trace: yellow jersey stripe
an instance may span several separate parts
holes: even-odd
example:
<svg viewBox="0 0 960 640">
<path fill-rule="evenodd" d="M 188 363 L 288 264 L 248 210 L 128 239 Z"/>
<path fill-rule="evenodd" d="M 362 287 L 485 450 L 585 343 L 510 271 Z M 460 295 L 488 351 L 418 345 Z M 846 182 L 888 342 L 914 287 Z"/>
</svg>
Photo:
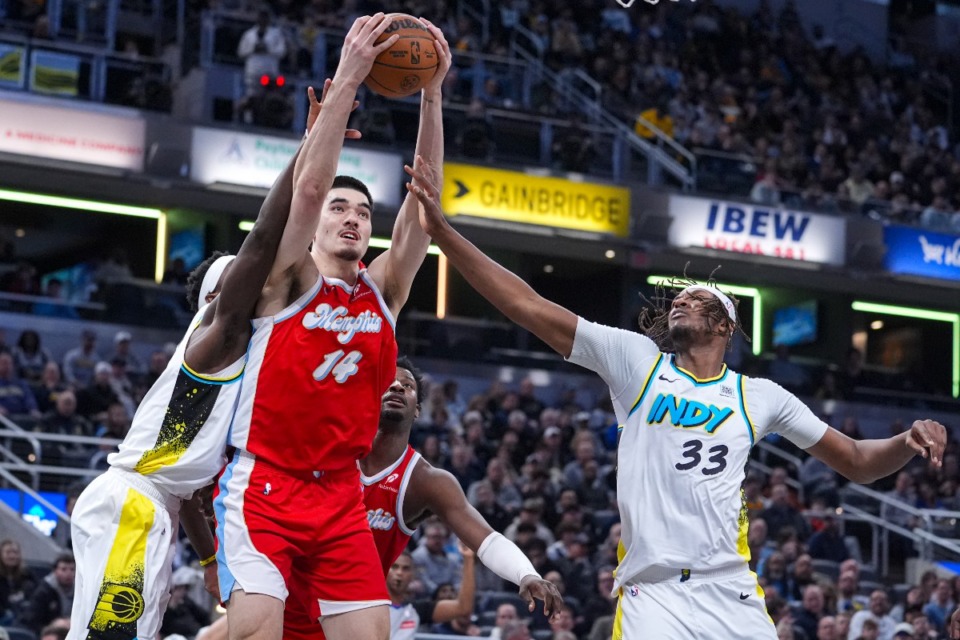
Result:
<svg viewBox="0 0 960 640">
<path fill-rule="evenodd" d="M 631 407 L 628 413 L 628 417 L 633 414 L 642 402 L 654 378 L 654 375 L 659 368 L 665 354 L 660 353 L 657 358 L 648 375 L 637 398 Z"/>
<path fill-rule="evenodd" d="M 196 372 L 185 363 L 187 362 L 183 362 L 182 367 L 189 375 L 201 381 L 217 382 L 222 383 L 228 383 L 236 381 L 242 376 L 245 367 L 232 376 L 224 377 L 216 377 Z"/>
</svg>

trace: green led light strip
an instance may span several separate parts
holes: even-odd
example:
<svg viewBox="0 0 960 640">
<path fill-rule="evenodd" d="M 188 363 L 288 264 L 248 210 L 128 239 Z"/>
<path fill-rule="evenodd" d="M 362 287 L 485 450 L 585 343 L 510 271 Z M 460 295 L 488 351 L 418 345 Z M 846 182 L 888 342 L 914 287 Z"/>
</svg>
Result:
<svg viewBox="0 0 960 640">
<path fill-rule="evenodd" d="M 389 249 L 391 246 L 391 240 L 386 238 L 372 237 L 371 236 L 368 247 L 383 249 Z M 241 231 L 248 232 L 253 228 L 255 222 L 249 221 L 241 221 L 238 226 Z M 431 255 L 435 255 L 439 256 L 441 253 L 440 249 L 435 245 L 431 244 L 428 248 L 427 253 Z"/>
<path fill-rule="evenodd" d="M 851 304 L 853 310 L 862 312 L 896 316 L 951 323 L 953 336 L 952 343 L 952 393 L 954 397 L 960 397 L 960 314 L 926 309 L 906 307 L 860 301 L 855 301 Z"/>
<path fill-rule="evenodd" d="M 87 211 L 147 218 L 158 220 L 163 212 L 157 209 L 86 200 L 32 193 L 12 191 L 0 189 L 0 200 Z"/>
<path fill-rule="evenodd" d="M 710 284 L 702 281 L 692 281 L 703 286 L 715 286 L 725 292 L 741 298 L 748 297 L 753 300 L 752 330 L 751 337 L 751 346 L 753 354 L 759 356 L 762 352 L 762 341 L 763 337 L 762 326 L 762 293 L 757 288 L 717 283 Z M 656 275 L 647 277 L 647 283 L 655 286 L 663 284 L 668 286 L 676 277 Z"/>
</svg>

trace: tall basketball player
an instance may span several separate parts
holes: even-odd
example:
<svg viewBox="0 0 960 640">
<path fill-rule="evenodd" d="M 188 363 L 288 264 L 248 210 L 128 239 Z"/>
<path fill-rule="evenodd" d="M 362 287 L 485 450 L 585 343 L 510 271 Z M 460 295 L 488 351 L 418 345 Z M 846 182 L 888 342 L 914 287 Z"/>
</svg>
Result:
<svg viewBox="0 0 960 640">
<path fill-rule="evenodd" d="M 854 441 L 822 422 L 799 399 L 768 380 L 749 378 L 728 370 L 722 359 L 738 323 L 735 301 L 714 287 L 688 286 L 677 293 L 671 304 L 640 317 L 642 334 L 594 324 L 539 296 L 524 281 L 491 260 L 450 226 L 440 209 L 438 188 L 417 171 L 411 188 L 421 201 L 421 224 L 470 284 L 510 319 L 530 331 L 570 361 L 596 371 L 609 386 L 618 421 L 624 425 L 618 451 L 618 502 L 623 528 L 616 579 L 619 601 L 613 638 L 669 639 L 687 637 L 738 639 L 777 638 L 777 634 L 764 606 L 763 593 L 748 565 L 747 520 L 739 492 L 749 451 L 756 441 L 769 433 L 779 433 L 855 482 L 869 482 L 899 470 L 917 453 L 940 465 L 947 434 L 942 424 L 928 420 L 915 421 L 908 432 L 889 439 Z"/>
<path fill-rule="evenodd" d="M 365 185 L 351 178 L 337 178 L 331 187 L 311 177 L 321 172 L 313 165 L 336 166 L 339 150 L 321 147 L 311 130 L 294 175 L 294 203 L 274 265 L 259 302 L 247 369 L 229 441 L 238 451 L 223 473 L 214 505 L 218 523 L 220 596 L 228 602 L 230 638 L 281 638 L 285 601 L 298 600 L 331 639 L 385 639 L 389 633 L 388 598 L 362 499 L 357 461 L 368 453 L 376 429 L 381 396 L 395 378 L 396 345 L 393 321 L 408 297 L 412 281 L 425 256 L 429 240 L 418 224 L 416 199 L 408 196 L 397 217 L 391 248 L 363 269 L 360 263 L 369 243 L 373 202 Z M 375 46 L 375 40 L 390 24 L 389 16 L 359 17 L 347 35 L 328 99 L 351 102 L 377 54 L 396 41 L 396 35 Z M 443 146 L 440 84 L 450 64 L 449 48 L 440 30 L 426 24 L 437 41 L 439 68 L 435 78 L 421 93 L 421 119 L 415 164 L 421 171 L 440 170 Z"/>
<path fill-rule="evenodd" d="M 78 500 L 72 519 L 72 535 L 78 570 L 69 638 L 157 638 L 170 588 L 171 564 L 180 518 L 181 502 L 210 482 L 223 466 L 227 433 L 239 393 L 254 308 L 273 264 L 287 220 L 292 196 L 295 157 L 277 179 L 262 206 L 259 217 L 236 257 L 216 254 L 192 273 L 187 296 L 197 313 L 164 372 L 143 399 L 120 450 L 108 458 L 110 469 L 91 483 Z M 216 572 L 213 537 L 195 501 L 183 502 L 182 523 L 205 567 L 208 589 L 216 591 Z M 325 132 L 317 135 L 323 145 L 339 149 L 352 101 L 343 98 L 319 118 L 316 128 Z M 330 183 L 336 167 L 326 167 L 327 174 L 318 173 L 313 178 Z M 317 118 L 320 104 L 311 98 L 311 117 Z M 348 130 L 347 137 L 358 137 L 359 133 Z"/>
<path fill-rule="evenodd" d="M 520 596 L 528 602 L 531 612 L 535 605 L 534 598 L 544 601 L 544 613 L 551 617 L 563 608 L 562 598 L 553 583 L 542 579 L 529 560 L 515 544 L 493 529 L 467 500 L 459 483 L 449 472 L 433 467 L 408 444 L 413 423 L 419 416 L 424 395 L 421 376 L 408 358 L 397 359 L 396 377 L 382 398 L 379 426 L 371 451 L 361 462 L 364 503 L 382 569 L 385 577 L 410 540 L 419 523 L 429 514 L 437 515 L 469 549 L 476 553 L 481 562 L 499 576 L 520 587 Z M 297 603 L 291 602 L 285 613 L 283 638 L 297 640 L 320 636 L 310 634 L 311 625 L 307 613 Z M 398 613 L 391 609 L 392 619 Z"/>
</svg>

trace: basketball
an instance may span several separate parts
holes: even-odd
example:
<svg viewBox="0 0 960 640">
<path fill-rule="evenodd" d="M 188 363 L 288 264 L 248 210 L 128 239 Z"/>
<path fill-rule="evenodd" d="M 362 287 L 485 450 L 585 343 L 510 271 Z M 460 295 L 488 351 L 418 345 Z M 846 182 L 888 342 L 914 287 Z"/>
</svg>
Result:
<svg viewBox="0 0 960 640">
<path fill-rule="evenodd" d="M 438 58 L 433 37 L 425 26 L 414 17 L 406 14 L 390 14 L 393 19 L 392 23 L 375 42 L 379 44 L 394 34 L 401 36 L 392 46 L 378 55 L 365 82 L 368 88 L 380 95 L 392 98 L 401 98 L 409 96 L 421 90 L 434 76 L 438 69 Z"/>
</svg>

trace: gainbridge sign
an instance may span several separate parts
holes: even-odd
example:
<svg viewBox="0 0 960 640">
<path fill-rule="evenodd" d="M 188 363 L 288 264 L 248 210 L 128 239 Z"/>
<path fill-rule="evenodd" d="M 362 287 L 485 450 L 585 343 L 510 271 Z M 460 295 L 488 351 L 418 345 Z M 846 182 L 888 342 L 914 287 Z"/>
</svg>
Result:
<svg viewBox="0 0 960 640">
<path fill-rule="evenodd" d="M 561 178 L 534 176 L 523 173 L 445 162 L 442 206 L 447 216 L 464 215 L 489 219 L 616 235 L 625 238 L 629 232 L 630 208 L 630 190 L 625 188 L 586 182 L 575 182 Z"/>
</svg>

